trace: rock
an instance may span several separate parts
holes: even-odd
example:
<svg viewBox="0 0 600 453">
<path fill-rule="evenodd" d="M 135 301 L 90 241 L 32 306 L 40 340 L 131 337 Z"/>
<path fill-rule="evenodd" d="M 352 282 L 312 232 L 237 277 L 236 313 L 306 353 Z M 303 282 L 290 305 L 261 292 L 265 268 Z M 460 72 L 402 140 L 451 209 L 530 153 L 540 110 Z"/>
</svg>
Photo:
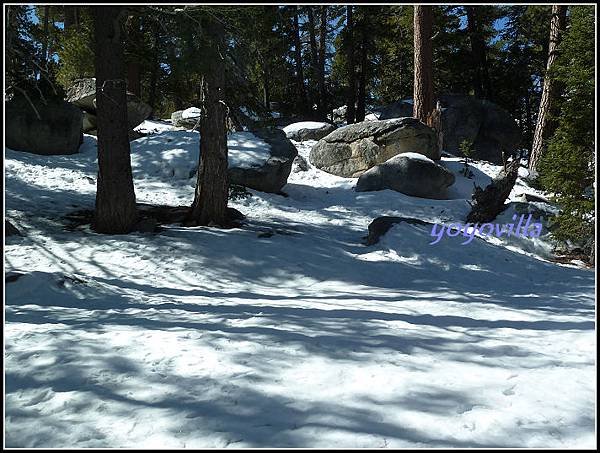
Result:
<svg viewBox="0 0 600 453">
<path fill-rule="evenodd" d="M 309 140 L 319 140 L 327 135 L 337 128 L 332 124 L 321 122 L 306 121 L 306 122 L 293 123 L 283 128 L 283 130 L 288 138 L 299 142 Z"/>
<path fill-rule="evenodd" d="M 145 217 L 140 220 L 133 226 L 133 230 L 138 232 L 145 233 L 152 233 L 156 231 L 158 227 L 158 223 L 156 219 L 151 217 Z"/>
<path fill-rule="evenodd" d="M 67 90 L 66 97 L 67 101 L 91 115 L 96 115 L 96 87 L 95 78 L 83 78 L 75 81 L 71 87 Z M 127 92 L 127 103 L 128 125 L 131 130 L 140 124 L 152 114 L 152 107 L 140 100 L 134 93 Z M 97 129 L 95 125 L 91 124 L 88 125 L 84 123 L 84 130 L 89 125 L 89 130 Z M 94 123 L 90 117 L 84 118 L 90 121 L 90 123 Z"/>
<path fill-rule="evenodd" d="M 4 233 L 5 237 L 14 236 L 23 236 L 23 235 L 12 223 L 7 220 L 5 220 L 5 228 Z"/>
<path fill-rule="evenodd" d="M 61 100 L 48 100 L 46 104 L 40 100 L 31 99 L 41 118 L 38 118 L 30 104 L 23 96 L 18 95 L 5 104 L 5 144 L 10 149 L 44 155 L 76 154 L 83 139 L 82 120 L 82 113 L 80 109 L 73 105 Z"/>
<path fill-rule="evenodd" d="M 270 127 L 256 130 L 253 134 L 265 141 L 271 147 L 271 156 L 265 163 L 260 166 L 247 168 L 235 167 L 230 167 L 228 172 L 231 184 L 235 184 L 264 192 L 279 193 L 284 185 L 287 183 L 287 179 L 291 171 L 292 163 L 297 155 L 297 151 L 295 147 L 282 130 Z"/>
<path fill-rule="evenodd" d="M 304 171 L 308 171 L 309 167 L 308 168 L 308 163 L 304 157 L 300 155 L 297 155 L 293 162 L 293 172 L 296 173 Z"/>
<path fill-rule="evenodd" d="M 443 95 L 438 98 L 442 106 L 443 144 L 443 149 L 448 152 L 461 157 L 460 143 L 465 140 L 472 142 L 474 146 L 473 159 L 484 160 L 499 164 L 503 163 L 502 150 L 507 156 L 514 155 L 522 139 L 520 129 L 509 113 L 496 104 L 490 101 L 478 99 L 473 96 L 463 95 Z M 381 109 L 379 120 L 399 117 L 412 116 L 412 102 L 404 99 Z"/>
<path fill-rule="evenodd" d="M 200 117 L 200 110 L 194 107 L 188 108 L 190 109 L 176 111 L 171 114 L 171 119 L 173 126 L 178 127 L 182 127 L 188 129 L 193 129 L 198 124 Z M 193 114 L 197 111 L 197 115 Z"/>
<path fill-rule="evenodd" d="M 89 133 L 89 132 L 97 129 L 97 119 L 96 115 L 90 113 L 85 111 L 83 111 L 83 132 L 85 133 Z"/>
<path fill-rule="evenodd" d="M 382 163 L 394 156 L 403 153 L 410 152 L 422 154 L 434 160 L 440 160 L 440 154 L 437 146 L 435 131 L 418 120 L 413 118 L 398 118 L 382 121 L 367 121 L 350 125 L 337 129 L 322 139 L 312 148 L 309 158 L 310 162 L 318 168 L 335 175 L 345 177 L 357 177 L 374 166 Z"/>
<path fill-rule="evenodd" d="M 400 100 L 398 101 L 380 108 L 379 115 L 379 120 L 382 120 L 394 118 L 409 117 L 413 117 L 413 105 L 412 100 Z"/>
<path fill-rule="evenodd" d="M 425 198 L 442 199 L 446 197 L 446 189 L 455 182 L 455 177 L 450 171 L 431 160 L 419 154 L 410 153 L 395 156 L 383 163 L 374 167 L 362 174 L 357 183 L 356 192 L 373 191 L 387 189 L 398 191 L 407 195 Z"/>
<path fill-rule="evenodd" d="M 83 79 L 79 79 L 74 81 L 72 86 L 66 91 L 66 100 L 85 111 L 95 113 L 96 109 L 95 101 L 96 93 L 96 89 L 95 78 L 85 78 Z"/>
<path fill-rule="evenodd" d="M 368 225 L 368 235 L 362 239 L 364 239 L 364 244 L 368 246 L 373 245 L 379 242 L 380 237 L 387 233 L 394 225 L 401 222 L 405 222 L 418 225 L 430 225 L 431 223 L 419 219 L 393 216 L 383 216 L 375 219 Z"/>
</svg>

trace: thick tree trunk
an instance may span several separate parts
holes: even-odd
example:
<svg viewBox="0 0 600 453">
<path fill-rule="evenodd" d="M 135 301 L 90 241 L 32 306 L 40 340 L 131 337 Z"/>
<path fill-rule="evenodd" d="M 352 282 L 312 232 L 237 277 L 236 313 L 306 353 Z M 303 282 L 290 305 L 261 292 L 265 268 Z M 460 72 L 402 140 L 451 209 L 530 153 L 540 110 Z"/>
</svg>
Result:
<svg viewBox="0 0 600 453">
<path fill-rule="evenodd" d="M 349 5 L 347 7 L 347 23 L 346 28 L 347 50 L 348 80 L 347 105 L 346 116 L 347 124 L 351 124 L 355 122 L 356 118 L 356 78 L 355 67 L 354 44 L 354 31 L 353 10 L 353 6 Z"/>
<path fill-rule="evenodd" d="M 467 28 L 471 44 L 472 66 L 474 73 L 473 84 L 475 96 L 481 99 L 491 99 L 491 85 L 487 65 L 486 46 L 478 14 L 477 6 L 465 6 L 467 14 Z"/>
<path fill-rule="evenodd" d="M 203 112 L 200 122 L 200 155 L 195 196 L 190 215 L 191 221 L 198 225 L 221 226 L 227 226 L 228 174 L 228 157 L 226 119 L 227 115 L 227 108 L 224 102 L 224 90 L 225 86 L 223 54 L 225 47 L 225 32 L 221 23 L 217 20 L 213 20 L 208 23 L 204 32 L 208 34 L 209 41 L 213 46 L 206 49 L 206 69 L 202 84 L 202 102 Z"/>
<path fill-rule="evenodd" d="M 98 158 L 99 170 L 98 174 L 94 226 L 96 231 L 103 233 L 126 233 L 130 231 L 137 219 L 137 214 L 130 158 L 126 98 L 126 87 L 123 49 L 121 42 L 120 14 L 122 7 L 94 6 L 91 10 L 93 15 L 95 35 L 95 50 Z"/>
<path fill-rule="evenodd" d="M 529 161 L 529 168 L 530 172 L 535 173 L 538 165 L 543 153 L 544 145 L 544 141 L 548 136 L 548 123 L 551 104 L 555 95 L 555 84 L 549 75 L 549 71 L 557 58 L 557 52 L 561 36 L 561 32 L 565 29 L 566 23 L 566 16 L 567 6 L 553 5 L 550 26 L 550 35 L 548 59 L 541 100 L 539 105 L 538 116 Z"/>
<path fill-rule="evenodd" d="M 320 116 L 325 117 L 327 110 L 327 98 L 325 84 L 325 70 L 326 50 L 327 28 L 327 13 L 328 9 L 327 6 L 321 6 L 320 30 L 319 45 L 319 72 L 318 76 L 319 78 L 318 82 L 319 96 L 319 110 Z"/>
<path fill-rule="evenodd" d="M 432 65 L 432 6 L 414 6 L 414 77 L 413 116 L 426 124 L 433 109 L 433 88 Z"/>
<path fill-rule="evenodd" d="M 300 34 L 298 7 L 296 7 L 294 14 L 294 36 L 295 58 L 297 85 L 297 93 L 299 105 L 302 112 L 306 112 L 307 108 L 306 89 L 305 89 L 303 68 L 302 61 Z"/>
</svg>

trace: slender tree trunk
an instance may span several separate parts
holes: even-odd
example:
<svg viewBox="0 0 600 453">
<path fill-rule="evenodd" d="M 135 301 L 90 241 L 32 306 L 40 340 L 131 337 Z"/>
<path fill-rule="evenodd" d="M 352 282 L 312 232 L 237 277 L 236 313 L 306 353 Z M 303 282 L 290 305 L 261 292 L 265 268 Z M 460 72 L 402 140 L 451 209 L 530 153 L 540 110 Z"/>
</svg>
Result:
<svg viewBox="0 0 600 453">
<path fill-rule="evenodd" d="M 93 15 L 95 35 L 95 50 L 98 156 L 99 171 L 97 181 L 97 188 L 94 224 L 96 231 L 103 233 L 126 233 L 130 231 L 137 219 L 136 203 L 132 175 L 128 131 L 124 58 L 121 40 L 120 15 L 121 7 L 94 6 L 91 10 Z"/>
<path fill-rule="evenodd" d="M 557 58 L 557 52 L 562 33 L 565 29 L 566 23 L 566 16 L 567 6 L 553 5 L 550 26 L 550 34 L 549 49 L 546 72 L 538 114 L 529 161 L 529 168 L 530 172 L 535 173 L 538 165 L 543 153 L 544 141 L 548 135 L 548 123 L 551 104 L 555 96 L 555 84 L 549 74 L 551 68 Z"/>
<path fill-rule="evenodd" d="M 320 116 L 325 117 L 327 110 L 327 99 L 325 83 L 325 70 L 326 50 L 327 28 L 327 13 L 328 9 L 327 6 L 321 6 L 320 30 L 319 45 L 319 72 L 318 76 L 319 78 L 318 82 L 319 94 L 319 109 Z"/>
<path fill-rule="evenodd" d="M 71 6 L 65 5 L 67 6 L 63 6 L 64 12 L 64 30 L 67 30 L 74 26 L 76 22 L 76 16 L 75 18 L 76 10 L 77 6 Z"/>
<path fill-rule="evenodd" d="M 49 14 L 50 6 L 44 6 L 44 19 L 43 24 L 44 36 L 42 46 L 42 52 L 43 64 L 45 68 L 47 68 L 48 58 L 48 52 L 50 36 L 49 29 Z"/>
<path fill-rule="evenodd" d="M 311 105 L 316 103 L 317 107 L 317 111 L 321 111 L 318 87 L 319 73 L 319 57 L 316 36 L 316 29 L 313 10 L 313 6 L 307 6 L 308 25 L 311 54 L 311 97 Z"/>
<path fill-rule="evenodd" d="M 265 58 L 263 65 L 263 102 L 267 111 L 270 111 L 270 68 L 268 63 Z"/>
<path fill-rule="evenodd" d="M 347 50 L 348 80 L 347 107 L 346 116 L 347 124 L 353 124 L 356 120 L 356 85 L 354 37 L 353 5 L 347 5 L 347 23 L 346 28 Z"/>
<path fill-rule="evenodd" d="M 465 6 L 467 14 L 467 28 L 471 45 L 472 67 L 474 76 L 473 81 L 474 92 L 476 97 L 482 99 L 491 99 L 491 84 L 488 71 L 485 40 L 478 15 L 478 6 Z"/>
<path fill-rule="evenodd" d="M 367 8 L 363 8 L 362 20 L 360 26 L 361 35 L 360 72 L 358 90 L 357 108 L 356 117 L 356 122 L 364 121 L 366 113 L 366 89 L 368 66 L 367 52 L 368 38 L 367 36 L 368 16 Z"/>
<path fill-rule="evenodd" d="M 295 57 L 298 97 L 301 112 L 307 112 L 307 103 L 302 60 L 301 46 L 298 7 L 296 7 L 294 14 L 294 37 Z"/>
<path fill-rule="evenodd" d="M 150 75 L 149 96 L 149 104 L 153 109 L 153 113 L 154 115 L 156 110 L 157 104 L 157 98 L 156 93 L 158 81 L 158 76 L 160 68 L 159 65 L 159 57 L 160 35 L 160 27 L 157 21 L 153 26 L 154 43 L 153 46 L 152 67 Z"/>
<path fill-rule="evenodd" d="M 428 123 L 430 115 L 433 110 L 433 88 L 432 65 L 432 6 L 414 6 L 414 77 L 413 116 L 423 122 Z"/>
<path fill-rule="evenodd" d="M 226 119 L 227 115 L 227 108 L 224 102 L 224 91 L 225 85 L 223 55 L 225 47 L 225 32 L 221 23 L 217 20 L 211 20 L 203 31 L 208 34 L 208 41 L 213 45 L 205 50 L 207 66 L 202 83 L 202 103 L 203 111 L 200 122 L 200 155 L 195 196 L 190 215 L 192 222 L 199 225 L 222 226 L 227 226 L 228 174 L 228 157 Z"/>
</svg>

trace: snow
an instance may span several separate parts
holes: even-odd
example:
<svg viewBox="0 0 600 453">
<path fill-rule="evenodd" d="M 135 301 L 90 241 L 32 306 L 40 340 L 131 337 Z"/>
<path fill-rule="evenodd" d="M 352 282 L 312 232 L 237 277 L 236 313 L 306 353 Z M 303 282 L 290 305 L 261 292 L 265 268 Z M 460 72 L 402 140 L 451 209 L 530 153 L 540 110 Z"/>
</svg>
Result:
<svg viewBox="0 0 600 453">
<path fill-rule="evenodd" d="M 228 230 L 170 225 L 157 234 L 97 235 L 85 227 L 65 231 L 63 215 L 75 209 L 93 209 L 97 168 L 95 138 L 86 135 L 81 153 L 70 156 L 42 156 L 5 150 L 6 216 L 27 235 L 23 239 L 6 238 L 5 271 L 27 274 L 6 286 L 5 319 L 5 434 L 7 447 L 133 447 L 137 448 L 284 447 L 515 447 L 592 448 L 595 444 L 595 281 L 593 271 L 573 265 L 559 265 L 546 260 L 540 239 L 478 237 L 462 247 L 462 237 L 446 238 L 432 246 L 429 227 L 402 223 L 393 227 L 376 245 L 367 247 L 361 241 L 371 220 L 380 215 L 396 215 L 446 223 L 463 220 L 469 210 L 467 185 L 494 177 L 501 167 L 477 162 L 471 164 L 475 180 L 459 176 L 460 158 L 444 158 L 442 163 L 457 175 L 457 185 L 450 200 L 432 200 L 410 197 L 393 191 L 355 192 L 356 178 L 340 178 L 311 167 L 305 172 L 291 173 L 285 197 L 252 191 L 252 197 L 229 203 L 249 217 L 247 227 Z M 197 157 L 198 134 L 171 130 L 131 142 L 137 202 L 190 205 L 195 191 L 182 169 L 192 168 Z M 251 135 L 229 136 L 230 148 L 257 152 L 261 147 Z M 520 179 L 510 199 L 534 191 Z M 306 159 L 314 141 L 295 144 Z"/>
<path fill-rule="evenodd" d="M 171 131 L 140 138 L 131 142 L 132 169 L 135 177 L 140 180 L 159 177 L 164 179 L 187 180 L 195 173 L 198 163 L 200 134 L 195 132 L 172 130 Z M 229 166 L 233 168 L 246 168 L 262 166 L 270 157 L 270 146 L 265 142 L 250 132 L 233 132 L 228 134 L 228 150 Z"/>
<path fill-rule="evenodd" d="M 156 134 L 173 130 L 173 125 L 169 122 L 162 120 L 144 120 L 141 124 L 135 127 L 134 130 L 143 134 Z"/>
<path fill-rule="evenodd" d="M 329 126 L 329 123 L 310 121 L 304 121 L 300 122 L 293 123 L 284 127 L 283 131 L 287 134 L 299 131 L 299 130 L 306 129 L 312 130 L 313 129 L 320 129 Z"/>
<path fill-rule="evenodd" d="M 199 118 L 201 115 L 201 111 L 199 108 L 195 107 L 191 107 L 184 110 L 183 110 L 181 115 L 182 119 L 192 119 Z"/>
</svg>

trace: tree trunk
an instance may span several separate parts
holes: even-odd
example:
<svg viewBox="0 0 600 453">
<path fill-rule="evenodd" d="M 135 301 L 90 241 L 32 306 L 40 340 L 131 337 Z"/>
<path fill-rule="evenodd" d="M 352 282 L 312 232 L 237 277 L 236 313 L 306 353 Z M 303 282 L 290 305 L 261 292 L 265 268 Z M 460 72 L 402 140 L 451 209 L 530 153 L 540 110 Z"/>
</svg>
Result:
<svg viewBox="0 0 600 453">
<path fill-rule="evenodd" d="M 157 98 L 156 93 L 158 81 L 158 75 L 160 70 L 159 63 L 160 30 L 159 22 L 155 22 L 153 26 L 154 43 L 153 46 L 152 67 L 150 75 L 149 94 L 149 104 L 153 109 L 153 115 L 155 114 L 157 105 Z"/>
<path fill-rule="evenodd" d="M 307 107 L 306 92 L 304 82 L 304 77 L 302 61 L 299 20 L 298 9 L 300 7 L 296 7 L 294 14 L 294 36 L 295 58 L 298 96 L 298 100 L 301 112 L 307 112 Z"/>
<path fill-rule="evenodd" d="M 98 155 L 98 175 L 94 225 L 96 231 L 103 233 L 126 233 L 130 231 L 137 219 L 136 203 L 131 169 L 126 100 L 126 87 L 123 49 L 121 41 L 120 14 L 122 7 L 95 6 L 91 9 L 94 21 L 95 39 L 95 55 Z"/>
<path fill-rule="evenodd" d="M 140 30 L 140 21 L 138 15 L 132 15 L 128 23 L 128 29 L 129 47 L 133 49 L 133 52 L 130 52 L 127 64 L 127 69 L 128 91 L 129 91 L 139 97 L 141 96 L 141 69 L 140 58 L 137 54 L 139 48 L 141 47 L 140 42 L 141 35 Z"/>
<path fill-rule="evenodd" d="M 271 110 L 270 105 L 270 70 L 269 66 L 265 56 L 265 61 L 263 64 L 263 101 L 265 108 L 269 111 Z"/>
<path fill-rule="evenodd" d="M 318 82 L 319 94 L 319 110 L 320 116 L 325 117 L 327 110 L 327 98 L 325 84 L 325 71 L 326 49 L 327 27 L 327 13 L 328 9 L 327 6 L 321 6 L 320 30 L 319 45 L 319 72 L 318 76 L 319 78 Z"/>
<path fill-rule="evenodd" d="M 347 7 L 347 23 L 346 28 L 347 50 L 348 80 L 347 105 L 346 116 L 347 124 L 351 124 L 355 122 L 356 118 L 356 77 L 355 68 L 354 45 L 354 37 L 353 6 L 349 5 Z"/>
<path fill-rule="evenodd" d="M 433 89 L 432 66 L 432 6 L 414 6 L 414 77 L 413 116 L 426 124 L 433 109 Z"/>
<path fill-rule="evenodd" d="M 363 8 L 362 20 L 360 26 L 361 35 L 360 72 L 358 90 L 357 108 L 356 115 L 356 122 L 363 122 L 366 114 L 366 88 L 367 78 L 366 76 L 368 68 L 367 49 L 367 8 Z"/>
<path fill-rule="evenodd" d="M 514 159 L 503 168 L 498 176 L 484 189 L 476 186 L 472 198 L 472 208 L 467 217 L 467 222 L 474 223 L 483 223 L 490 222 L 496 218 L 499 214 L 505 210 L 508 205 L 504 204 L 511 192 L 515 184 L 518 175 L 518 171 L 520 164 L 520 159 Z"/>
<path fill-rule="evenodd" d="M 316 36 L 316 29 L 313 10 L 313 6 L 307 6 L 308 25 L 311 54 L 311 95 L 315 94 L 311 100 L 311 105 L 316 103 L 317 107 L 317 111 L 321 111 L 318 87 L 314 87 L 318 84 L 319 74 L 319 57 Z"/>
<path fill-rule="evenodd" d="M 44 6 L 44 15 L 43 28 L 44 36 L 42 46 L 42 52 L 43 64 L 44 68 L 47 68 L 48 62 L 48 52 L 50 36 L 49 29 L 49 14 L 50 6 Z"/>
<path fill-rule="evenodd" d="M 551 105 L 555 96 L 555 84 L 549 74 L 551 68 L 557 58 L 557 52 L 561 36 L 561 32 L 565 30 L 567 6 L 553 5 L 550 26 L 550 35 L 548 59 L 541 100 L 539 106 L 538 115 L 529 161 L 529 168 L 530 172 L 535 173 L 538 165 L 543 153 L 544 141 L 548 136 L 548 122 Z"/>
<path fill-rule="evenodd" d="M 225 47 L 225 31 L 220 21 L 216 20 L 211 20 L 203 31 L 207 34 L 207 42 L 212 44 L 207 48 L 205 53 L 207 66 L 202 82 L 202 104 L 203 110 L 200 122 L 200 154 L 195 195 L 190 214 L 190 220 L 197 225 L 222 226 L 227 226 L 228 177 L 228 157 L 226 124 L 227 108 L 224 102 L 224 90 L 225 86 L 223 54 Z"/>
<path fill-rule="evenodd" d="M 63 6 L 64 10 L 64 30 L 68 30 L 76 24 L 76 11 L 77 7 L 75 6 Z"/>
<path fill-rule="evenodd" d="M 474 92 L 476 97 L 482 99 L 491 99 L 491 85 L 487 66 L 486 47 L 485 41 L 482 30 L 480 21 L 478 17 L 477 7 L 473 6 L 465 6 L 467 14 L 467 29 L 469 36 L 471 45 L 472 67 L 474 71 L 473 82 Z"/>
</svg>

